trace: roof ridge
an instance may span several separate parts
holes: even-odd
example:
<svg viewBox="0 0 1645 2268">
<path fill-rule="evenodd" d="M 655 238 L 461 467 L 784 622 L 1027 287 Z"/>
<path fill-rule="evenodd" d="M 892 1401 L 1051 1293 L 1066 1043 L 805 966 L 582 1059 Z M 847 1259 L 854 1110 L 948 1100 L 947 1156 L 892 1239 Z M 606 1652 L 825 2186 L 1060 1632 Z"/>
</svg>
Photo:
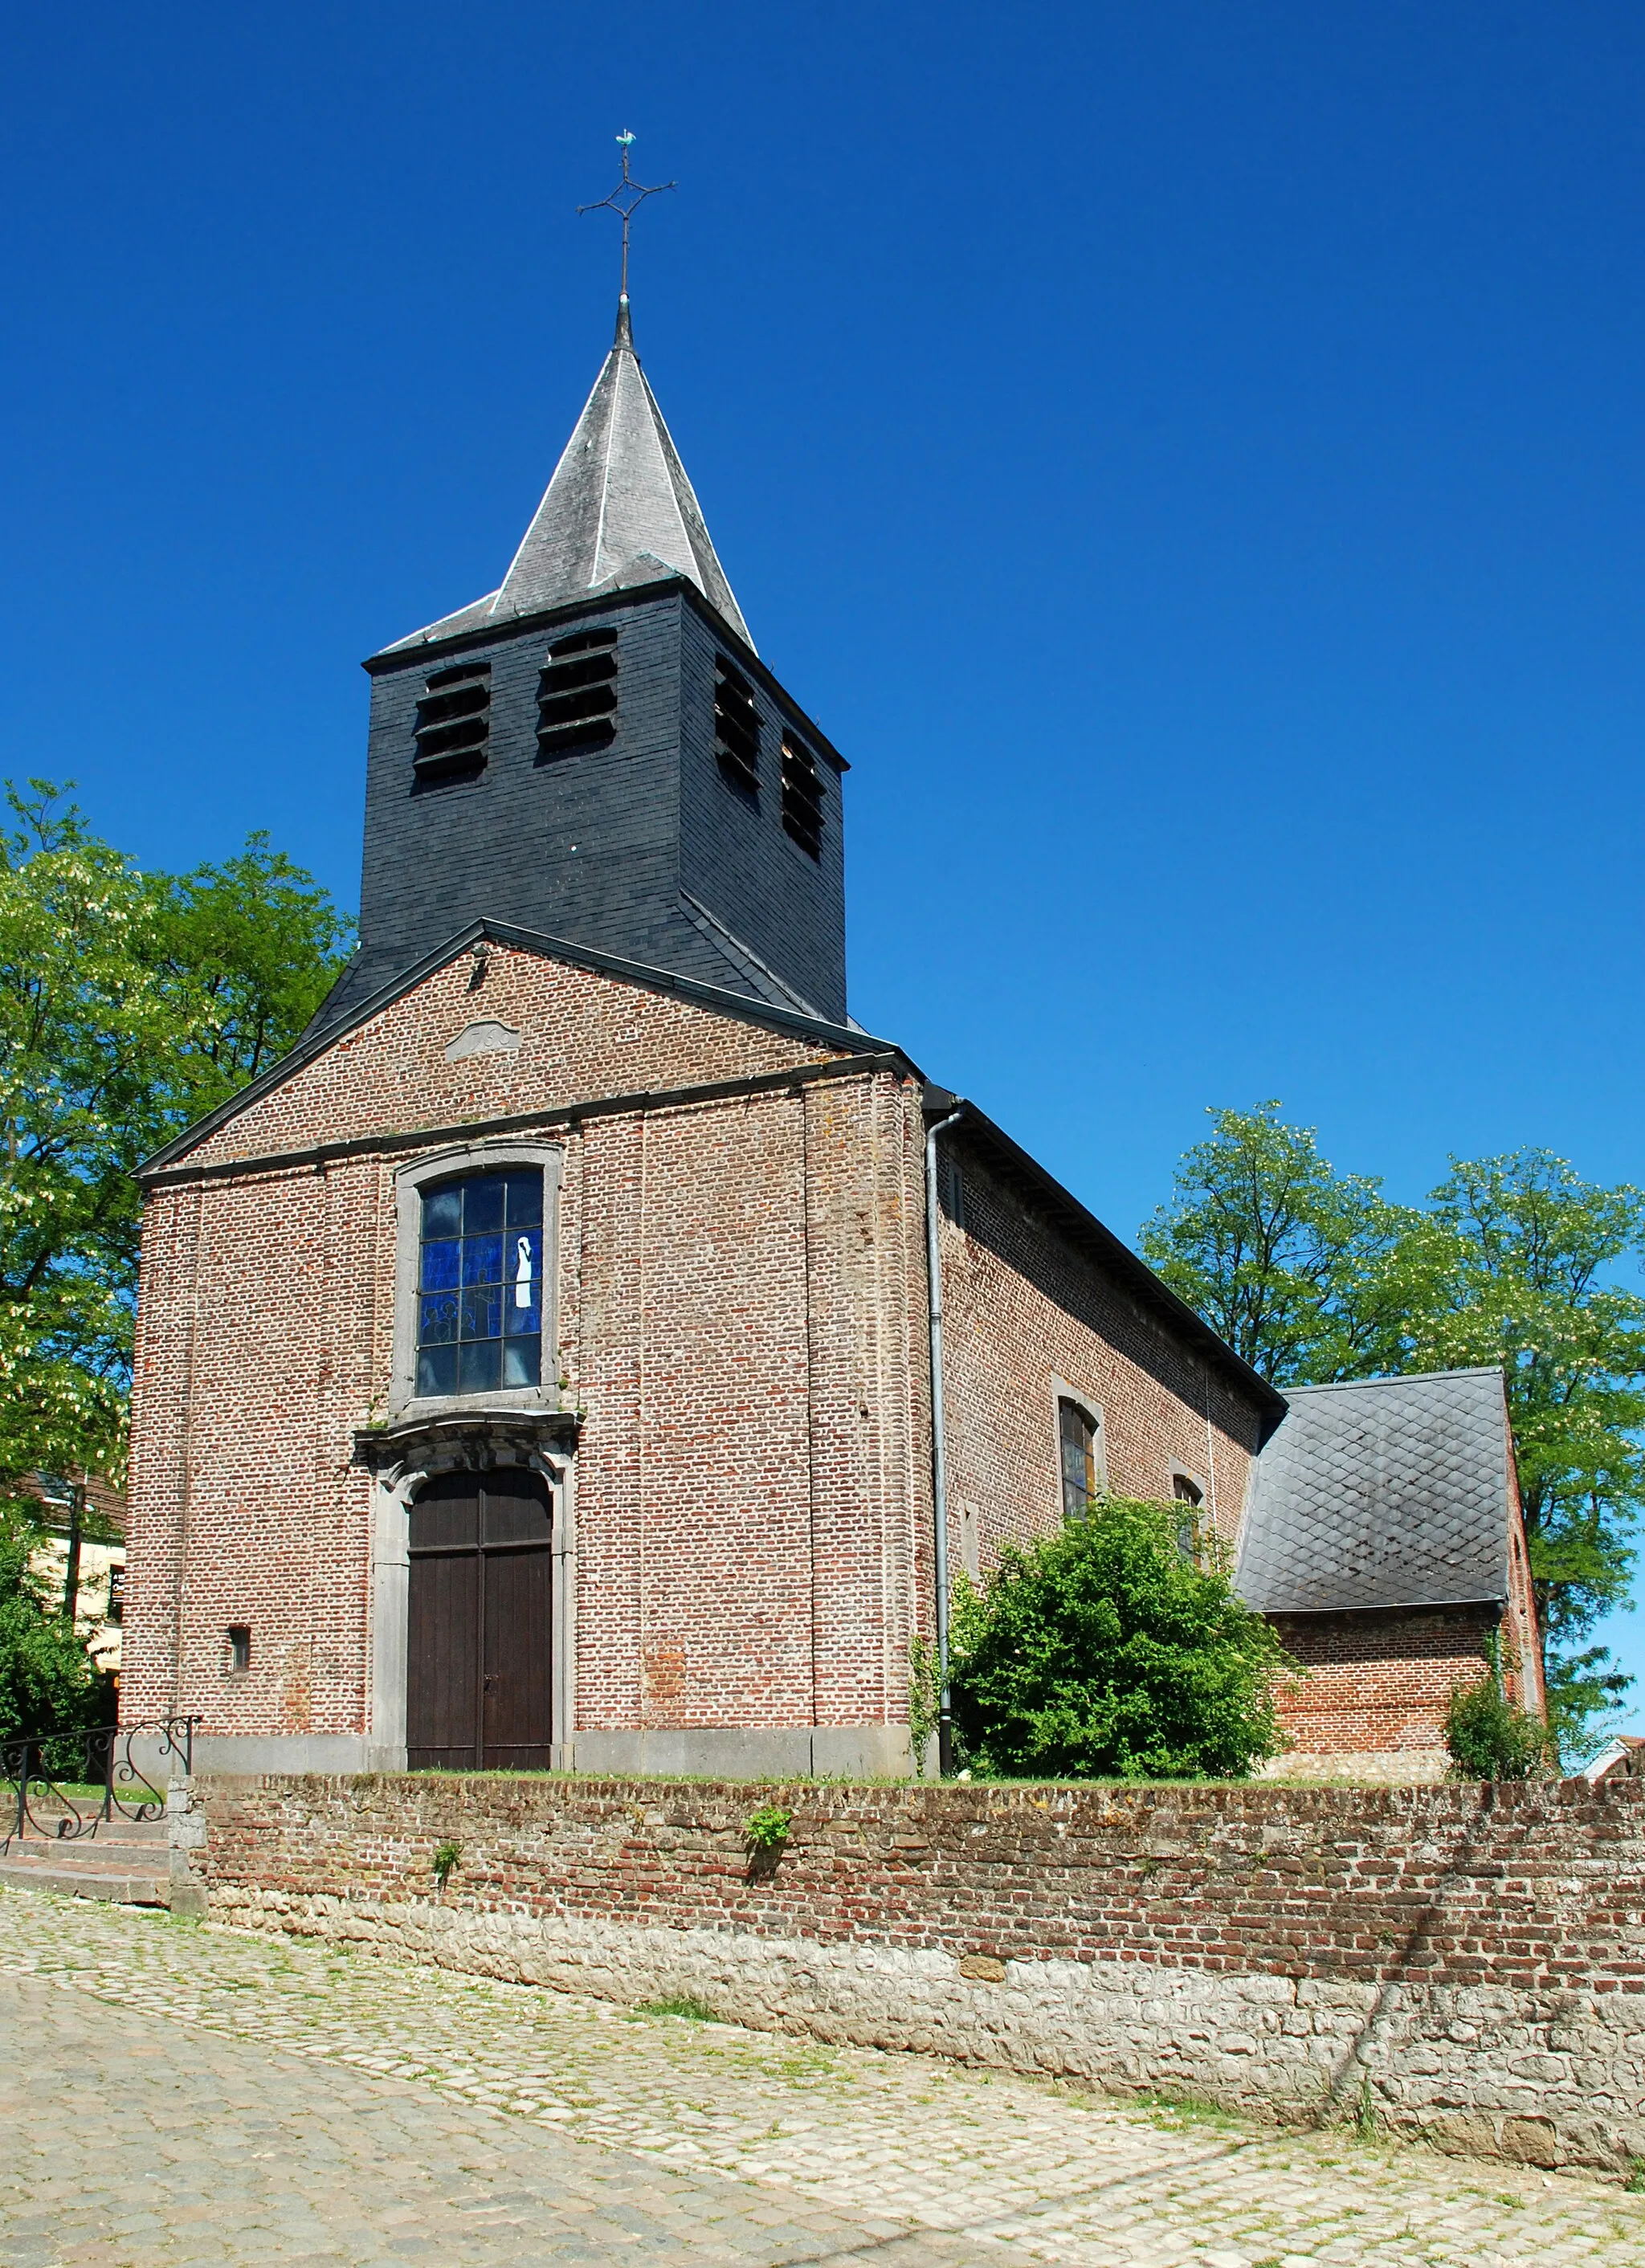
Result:
<svg viewBox="0 0 1645 2268">
<path fill-rule="evenodd" d="M 1298 1395 L 1369 1388 L 1456 1378 L 1480 1376 L 1506 1376 L 1502 1364 L 1472 1366 L 1460 1366 L 1446 1369 L 1406 1373 L 1383 1373 L 1370 1378 L 1287 1385 L 1283 1390 L 1288 1399 Z"/>
</svg>

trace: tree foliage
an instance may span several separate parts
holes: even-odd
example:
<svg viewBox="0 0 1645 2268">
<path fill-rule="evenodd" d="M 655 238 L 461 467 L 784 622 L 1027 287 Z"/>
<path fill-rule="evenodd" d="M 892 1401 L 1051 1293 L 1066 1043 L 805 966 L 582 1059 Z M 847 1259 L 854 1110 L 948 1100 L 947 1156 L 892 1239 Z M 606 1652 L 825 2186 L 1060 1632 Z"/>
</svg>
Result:
<svg viewBox="0 0 1645 2268">
<path fill-rule="evenodd" d="M 1313 1130 L 1284 1124 L 1272 1101 L 1250 1112 L 1213 1111 L 1213 1134 L 1184 1154 L 1177 1171 L 1174 1197 L 1142 1228 L 1141 1249 L 1163 1278 L 1252 1368 L 1278 1386 L 1366 1376 L 1402 1366 L 1405 1325 L 1394 1256 L 1416 1215 L 1385 1200 L 1376 1179 L 1339 1174 L 1320 1155 Z"/>
<path fill-rule="evenodd" d="M 85 1634 L 67 1620 L 30 1565 L 41 1532 L 23 1503 L 0 1500 L 0 1742 L 76 1727 L 112 1715 L 112 1701 L 90 1658 Z"/>
<path fill-rule="evenodd" d="M 321 888 L 256 835 L 236 858 L 181 875 L 148 874 L 94 836 L 48 782 L 6 791 L 14 824 L 0 836 L 0 1476 L 39 1469 L 121 1470 L 141 1208 L 131 1172 L 142 1159 L 288 1050 L 335 978 L 350 931 Z"/>
<path fill-rule="evenodd" d="M 1197 1564 L 1178 1548 L 1182 1506 L 1112 1497 L 1096 1499 L 1088 1515 L 1028 1548 L 1007 1547 L 984 1593 L 963 1587 L 955 1619 L 952 1684 L 955 1726 L 969 1753 L 984 1769 L 1007 1776 L 1130 1778 L 1240 1778 L 1281 1747 L 1272 1695 L 1287 1661 L 1272 1628 L 1236 1597 L 1213 1542 Z"/>
<path fill-rule="evenodd" d="M 1625 1597 L 1645 1485 L 1645 1301 L 1620 1276 L 1645 1248 L 1645 1197 L 1627 1185 L 1611 1189 L 1585 1182 L 1568 1162 L 1538 1148 L 1479 1160 L 1452 1160 L 1450 1173 L 1418 1208 L 1391 1204 L 1376 1179 L 1338 1173 L 1319 1153 L 1312 1130 L 1285 1125 L 1272 1101 L 1251 1112 L 1214 1111 L 1213 1135 L 1182 1159 L 1172 1199 L 1143 1227 L 1141 1248 L 1168 1283 L 1277 1386 L 1469 1366 L 1501 1365 L 1509 1393 L 1539 1613 L 1547 1643 L 1550 1705 L 1568 1758 L 1579 1754 L 1596 1715 L 1612 1705 L 1629 1682 L 1608 1668 L 1604 1649 L 1577 1647 L 1603 1614 Z"/>
</svg>

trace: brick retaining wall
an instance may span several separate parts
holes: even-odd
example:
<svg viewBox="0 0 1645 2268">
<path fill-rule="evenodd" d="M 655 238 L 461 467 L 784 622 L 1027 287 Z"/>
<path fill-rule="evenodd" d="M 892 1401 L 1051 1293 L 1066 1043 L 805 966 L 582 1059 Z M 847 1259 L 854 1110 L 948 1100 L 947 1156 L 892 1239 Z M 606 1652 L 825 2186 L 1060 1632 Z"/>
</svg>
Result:
<svg viewBox="0 0 1645 2268">
<path fill-rule="evenodd" d="M 1616 2168 L 1645 2153 L 1645 1784 L 1385 1788 L 800 1786 L 421 1775 L 200 1778 L 211 1831 L 203 1861 L 217 1918 L 321 1937 L 623 2000 L 688 1992 L 749 2025 L 1088 2077 L 1111 2087 L 1189 2090 L 1293 2120 L 1354 2116 L 1366 2101 L 1387 2124 L 1453 2147 Z M 773 1867 L 749 1864 L 741 1823 L 766 1801 L 793 1808 L 790 1842 Z M 444 1899 L 436 1894 L 432 1854 L 447 1838 L 463 1848 Z"/>
</svg>

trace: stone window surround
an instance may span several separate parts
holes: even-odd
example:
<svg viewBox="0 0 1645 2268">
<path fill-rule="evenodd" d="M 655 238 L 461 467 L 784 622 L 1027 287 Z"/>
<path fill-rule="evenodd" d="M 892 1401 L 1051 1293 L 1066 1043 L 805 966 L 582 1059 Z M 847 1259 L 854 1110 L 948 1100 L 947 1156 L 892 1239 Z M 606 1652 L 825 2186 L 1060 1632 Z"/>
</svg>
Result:
<svg viewBox="0 0 1645 2268">
<path fill-rule="evenodd" d="M 448 1147 L 418 1159 L 396 1172 L 396 1262 L 393 1367 L 387 1409 L 392 1419 L 432 1417 L 459 1406 L 465 1410 L 557 1410 L 561 1406 L 557 1313 L 557 1214 L 563 1149 L 559 1145 L 529 1141 L 491 1140 Z M 418 1397 L 415 1392 L 422 1228 L 422 1191 L 429 1183 L 485 1171 L 516 1170 L 522 1167 L 539 1167 L 543 1177 L 542 1233 L 542 1312 L 539 1383 L 534 1388 L 516 1388 L 447 1397 Z"/>
<path fill-rule="evenodd" d="M 1058 1525 L 1061 1527 L 1066 1516 L 1064 1510 L 1060 1405 L 1066 1401 L 1081 1412 L 1094 1430 L 1093 1457 L 1098 1490 L 1104 1492 L 1108 1487 L 1106 1428 L 1104 1410 L 1086 1393 L 1053 1373 L 1050 1381 L 1049 1430 L 1055 1490 L 1055 1508 Z"/>
</svg>

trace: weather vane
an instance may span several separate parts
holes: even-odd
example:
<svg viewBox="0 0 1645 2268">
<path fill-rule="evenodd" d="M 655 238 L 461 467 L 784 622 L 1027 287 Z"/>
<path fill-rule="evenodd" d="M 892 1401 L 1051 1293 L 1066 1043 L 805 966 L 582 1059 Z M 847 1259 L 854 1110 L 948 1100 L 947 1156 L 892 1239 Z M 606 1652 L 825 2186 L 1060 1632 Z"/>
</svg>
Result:
<svg viewBox="0 0 1645 2268">
<path fill-rule="evenodd" d="M 621 295 L 625 301 L 628 295 L 628 269 L 631 217 L 647 197 L 678 186 L 675 181 L 647 187 L 633 181 L 630 171 L 630 151 L 636 137 L 626 129 L 615 137 L 622 151 L 622 180 L 606 198 L 577 208 L 579 214 L 609 208 L 619 214 L 623 224 Z"/>
</svg>

